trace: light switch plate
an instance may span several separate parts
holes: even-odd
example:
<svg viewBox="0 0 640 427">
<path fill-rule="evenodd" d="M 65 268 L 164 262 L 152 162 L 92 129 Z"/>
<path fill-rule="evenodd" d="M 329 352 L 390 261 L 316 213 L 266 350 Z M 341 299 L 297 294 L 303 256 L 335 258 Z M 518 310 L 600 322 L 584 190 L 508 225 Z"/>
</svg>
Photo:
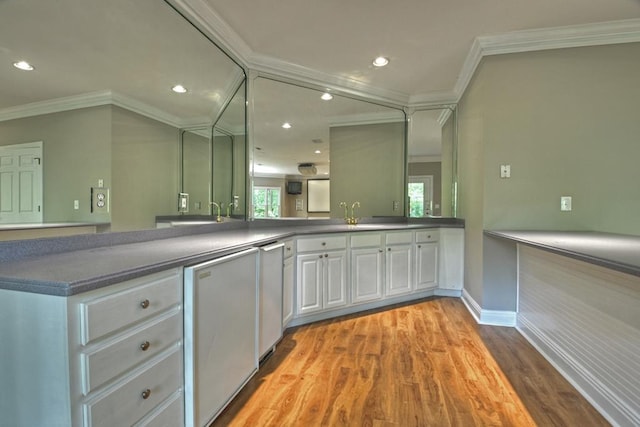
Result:
<svg viewBox="0 0 640 427">
<path fill-rule="evenodd" d="M 187 193 L 179 193 L 178 202 L 178 212 L 188 212 L 189 210 L 189 194 Z"/>
<path fill-rule="evenodd" d="M 561 211 L 571 211 L 572 209 L 572 197 L 570 196 L 562 196 L 561 199 L 560 207 Z"/>
</svg>

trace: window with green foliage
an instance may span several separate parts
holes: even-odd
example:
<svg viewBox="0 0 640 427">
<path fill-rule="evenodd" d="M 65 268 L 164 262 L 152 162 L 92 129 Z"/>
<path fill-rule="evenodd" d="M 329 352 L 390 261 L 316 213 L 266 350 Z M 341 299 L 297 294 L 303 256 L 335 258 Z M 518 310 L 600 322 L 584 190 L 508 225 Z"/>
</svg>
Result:
<svg viewBox="0 0 640 427">
<path fill-rule="evenodd" d="M 408 184 L 409 208 L 409 217 L 424 217 L 424 184 L 417 182 Z"/>
<path fill-rule="evenodd" d="M 281 189 L 277 187 L 266 187 L 256 186 L 253 190 L 253 200 L 254 218 L 277 218 L 281 216 L 280 205 L 280 197 Z"/>
</svg>

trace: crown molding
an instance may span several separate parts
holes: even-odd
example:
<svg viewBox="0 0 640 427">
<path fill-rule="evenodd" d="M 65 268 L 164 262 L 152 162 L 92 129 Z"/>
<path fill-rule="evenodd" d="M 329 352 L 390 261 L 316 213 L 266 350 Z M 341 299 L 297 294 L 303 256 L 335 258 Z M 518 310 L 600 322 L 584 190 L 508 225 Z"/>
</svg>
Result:
<svg viewBox="0 0 640 427">
<path fill-rule="evenodd" d="M 209 38 L 218 46 L 242 66 L 246 67 L 248 63 L 248 58 L 254 53 L 249 46 L 227 22 L 223 20 L 217 12 L 204 0 L 165 0 Z"/>
<path fill-rule="evenodd" d="M 383 104 L 398 108 L 407 104 L 409 100 L 409 95 L 403 92 L 379 88 L 348 77 L 326 73 L 265 55 L 254 53 L 248 57 L 248 67 L 255 72 L 254 76 L 273 78 L 280 80 L 304 84 L 322 90 L 330 89 L 337 93 Z"/>
<path fill-rule="evenodd" d="M 456 104 L 460 100 L 472 78 L 478 65 L 483 57 L 493 55 L 579 47 L 636 42 L 640 42 L 640 19 L 631 19 L 627 20 L 615 21 L 589 24 L 518 31 L 498 35 L 476 37 L 466 58 L 453 90 Z"/>
<path fill-rule="evenodd" d="M 4 121 L 24 118 L 47 114 L 72 110 L 81 108 L 92 107 L 110 104 L 112 101 L 112 95 L 111 91 L 106 90 L 104 91 L 99 91 L 44 101 L 29 103 L 14 107 L 7 108 L 0 110 L 0 121 Z"/>
</svg>

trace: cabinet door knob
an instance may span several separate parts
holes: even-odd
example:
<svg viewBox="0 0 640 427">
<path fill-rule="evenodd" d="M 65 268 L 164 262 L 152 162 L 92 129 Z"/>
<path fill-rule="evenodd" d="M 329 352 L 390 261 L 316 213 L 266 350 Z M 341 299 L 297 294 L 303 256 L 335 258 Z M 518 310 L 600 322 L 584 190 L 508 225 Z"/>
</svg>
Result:
<svg viewBox="0 0 640 427">
<path fill-rule="evenodd" d="M 328 256 L 328 254 L 324 254 L 324 257 L 327 258 Z"/>
<path fill-rule="evenodd" d="M 141 301 L 140 306 L 144 309 L 148 308 L 150 304 L 149 300 L 148 299 L 144 299 L 146 300 Z"/>
<path fill-rule="evenodd" d="M 142 351 L 147 351 L 149 349 L 150 345 L 149 341 L 144 341 L 141 345 L 140 343 L 140 347 Z"/>
<path fill-rule="evenodd" d="M 321 254 L 320 253 L 319 258 L 323 258 L 323 255 Z"/>
<path fill-rule="evenodd" d="M 151 394 L 151 390 L 150 389 L 146 389 L 142 391 L 141 396 L 145 400 L 149 398 Z"/>
<path fill-rule="evenodd" d="M 322 246 L 326 246 L 326 242 L 322 242 Z"/>
<path fill-rule="evenodd" d="M 421 248 L 421 245 L 418 245 L 418 248 Z"/>
<path fill-rule="evenodd" d="M 381 249 L 379 249 L 379 252 L 381 253 L 384 251 Z"/>
<path fill-rule="evenodd" d="M 391 250 L 391 248 L 386 249 L 390 252 Z"/>
</svg>

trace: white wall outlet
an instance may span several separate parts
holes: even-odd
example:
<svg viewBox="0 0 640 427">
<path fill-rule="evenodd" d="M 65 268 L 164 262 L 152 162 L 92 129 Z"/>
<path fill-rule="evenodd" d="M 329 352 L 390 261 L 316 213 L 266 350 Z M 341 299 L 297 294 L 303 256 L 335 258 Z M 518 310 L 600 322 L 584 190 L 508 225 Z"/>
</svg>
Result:
<svg viewBox="0 0 640 427">
<path fill-rule="evenodd" d="M 399 202 L 397 201 L 393 201 L 393 211 L 397 211 L 399 208 Z"/>
<path fill-rule="evenodd" d="M 572 197 L 570 196 L 562 196 L 561 199 L 560 203 L 560 207 L 561 211 L 571 211 L 572 209 Z"/>
<path fill-rule="evenodd" d="M 510 178 L 510 171 L 511 173 L 510 165 L 501 165 L 500 168 L 500 177 L 503 178 Z"/>
<path fill-rule="evenodd" d="M 79 200 L 74 200 L 74 210 L 79 210 Z"/>
<path fill-rule="evenodd" d="M 187 193 L 179 193 L 178 198 L 178 212 L 188 212 L 189 210 L 189 194 Z"/>
</svg>

